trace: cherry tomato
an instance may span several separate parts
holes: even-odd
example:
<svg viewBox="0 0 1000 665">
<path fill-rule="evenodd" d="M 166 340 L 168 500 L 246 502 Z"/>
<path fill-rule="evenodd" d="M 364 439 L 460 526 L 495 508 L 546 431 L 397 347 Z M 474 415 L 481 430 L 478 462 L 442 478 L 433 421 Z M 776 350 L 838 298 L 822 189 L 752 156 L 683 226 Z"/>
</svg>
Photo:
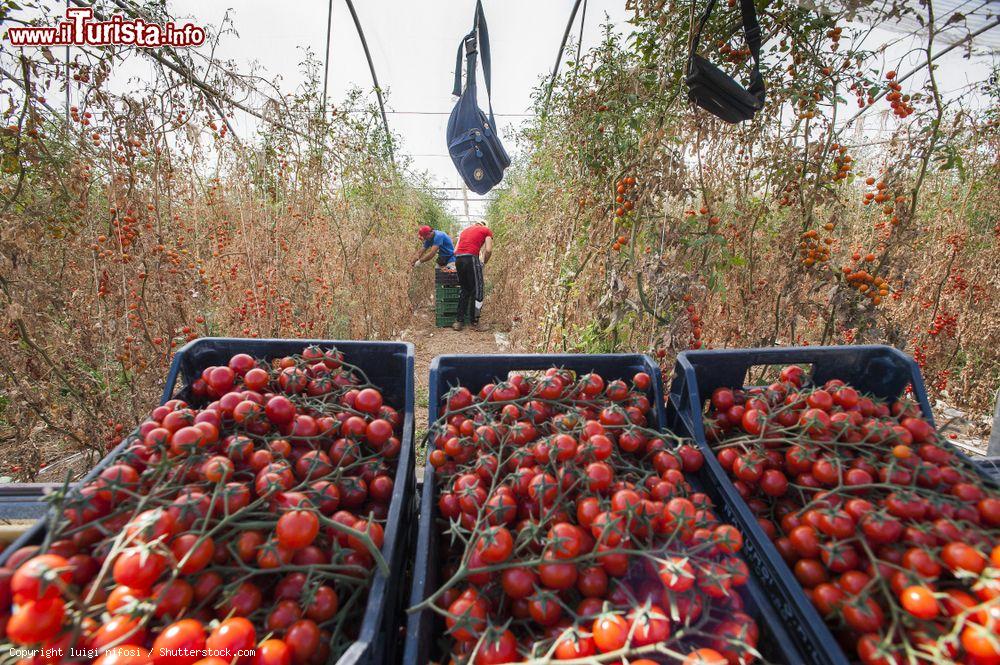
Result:
<svg viewBox="0 0 1000 665">
<path fill-rule="evenodd" d="M 920 619 L 929 620 L 937 616 L 939 612 L 939 606 L 932 590 L 923 586 L 910 586 L 903 590 L 900 596 L 900 602 L 904 609 L 914 616 Z"/>
<path fill-rule="evenodd" d="M 293 551 L 301 549 L 312 544 L 318 534 L 320 524 L 319 519 L 315 512 L 307 510 L 292 510 L 281 515 L 275 528 L 275 534 L 281 546 Z"/>
<path fill-rule="evenodd" d="M 200 659 L 197 655 L 187 655 L 204 649 L 206 645 L 206 637 L 204 627 L 199 621 L 192 619 L 181 619 L 166 627 L 153 642 L 151 653 L 151 657 L 155 665 L 188 665 Z"/>
</svg>

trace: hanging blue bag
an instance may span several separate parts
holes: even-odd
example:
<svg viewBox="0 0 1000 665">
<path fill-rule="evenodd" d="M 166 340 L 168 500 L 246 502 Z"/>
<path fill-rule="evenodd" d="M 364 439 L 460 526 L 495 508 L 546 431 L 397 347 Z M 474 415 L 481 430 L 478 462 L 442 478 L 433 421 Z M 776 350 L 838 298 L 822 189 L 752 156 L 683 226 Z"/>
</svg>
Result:
<svg viewBox="0 0 1000 665">
<path fill-rule="evenodd" d="M 447 128 L 447 137 L 449 153 L 459 173 L 470 190 L 481 195 L 488 192 L 502 180 L 504 171 L 510 164 L 510 160 L 497 134 L 491 99 L 491 64 L 488 31 L 481 2 L 477 0 L 474 28 L 460 43 L 456 59 L 454 94 L 460 96 L 450 116 Z M 478 107 L 476 87 L 477 43 L 482 55 L 482 62 L 489 107 L 489 117 Z M 464 90 L 462 86 L 462 58 L 463 48 L 466 56 L 466 78 Z"/>
</svg>

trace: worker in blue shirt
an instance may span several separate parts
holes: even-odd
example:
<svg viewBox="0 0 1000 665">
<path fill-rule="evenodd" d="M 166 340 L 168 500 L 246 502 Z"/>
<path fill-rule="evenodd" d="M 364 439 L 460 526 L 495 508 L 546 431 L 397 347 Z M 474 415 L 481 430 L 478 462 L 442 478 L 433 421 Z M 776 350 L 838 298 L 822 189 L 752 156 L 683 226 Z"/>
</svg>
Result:
<svg viewBox="0 0 1000 665">
<path fill-rule="evenodd" d="M 437 253 L 437 265 L 449 269 L 454 269 L 455 259 L 453 240 L 446 233 L 440 230 L 434 230 L 429 226 L 424 225 L 419 228 L 418 233 L 420 239 L 424 241 L 423 248 L 413 263 L 414 267 L 431 260 Z"/>
</svg>

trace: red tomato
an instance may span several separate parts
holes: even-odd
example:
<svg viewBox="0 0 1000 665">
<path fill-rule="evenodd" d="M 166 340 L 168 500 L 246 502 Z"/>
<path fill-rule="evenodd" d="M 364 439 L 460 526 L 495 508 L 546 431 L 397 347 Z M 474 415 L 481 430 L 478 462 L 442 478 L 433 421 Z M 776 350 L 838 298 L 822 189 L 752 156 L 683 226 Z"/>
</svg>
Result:
<svg viewBox="0 0 1000 665">
<path fill-rule="evenodd" d="M 333 618 L 336 614 L 339 607 L 339 596 L 332 586 L 322 585 L 315 589 L 312 601 L 306 609 L 306 616 L 320 624 Z"/>
<path fill-rule="evenodd" d="M 549 549 L 557 559 L 571 559 L 576 557 L 581 551 L 583 547 L 583 535 L 579 527 L 567 522 L 561 522 L 554 525 L 547 534 Z"/>
<path fill-rule="evenodd" d="M 865 601 L 858 599 L 846 604 L 842 610 L 844 619 L 851 628 L 860 632 L 876 632 L 881 628 L 884 622 L 884 614 L 882 609 L 874 599 L 870 598 Z"/>
<path fill-rule="evenodd" d="M 550 552 L 543 556 L 544 563 L 537 566 L 540 581 L 548 588 L 561 590 L 570 588 L 576 583 L 578 574 L 575 564 L 562 562 Z"/>
<path fill-rule="evenodd" d="M 359 392 L 355 399 L 354 408 L 360 411 L 371 414 L 377 415 L 383 404 L 383 398 L 380 392 L 371 388 L 365 388 Z"/>
<path fill-rule="evenodd" d="M 1000 658 L 1000 646 L 997 646 L 997 631 L 995 626 L 983 626 L 972 623 L 968 623 L 962 631 L 960 640 L 963 647 L 970 655 L 982 659 L 986 663 L 996 663 Z"/>
<path fill-rule="evenodd" d="M 962 542 L 950 542 L 943 547 L 940 554 L 941 560 L 952 572 L 965 571 L 977 574 L 981 573 L 985 568 L 987 563 L 986 557 L 973 547 Z"/>
<path fill-rule="evenodd" d="M 484 603 L 472 591 L 462 595 L 450 605 L 448 609 L 449 616 L 446 617 L 446 624 L 454 639 L 462 642 L 478 640 L 478 635 L 486 626 L 487 609 Z M 462 618 L 462 624 L 458 626 L 456 618 Z"/>
<path fill-rule="evenodd" d="M 609 488 L 614 477 L 614 473 L 610 465 L 603 462 L 593 462 L 586 467 L 585 471 L 588 487 L 591 491 L 601 493 L 605 491 Z"/>
<path fill-rule="evenodd" d="M 526 598 L 534 593 L 535 587 L 538 581 L 537 576 L 531 569 L 522 567 L 504 569 L 501 574 L 501 585 L 505 593 L 512 599 L 521 599 Z"/>
<path fill-rule="evenodd" d="M 712 536 L 718 550 L 727 554 L 732 554 L 741 550 L 743 545 L 743 538 L 741 532 L 735 527 L 727 524 L 716 527 L 712 532 Z"/>
<path fill-rule="evenodd" d="M 113 568 L 113 576 L 116 583 L 135 589 L 150 589 L 167 567 L 167 558 L 156 552 L 141 548 L 130 548 L 121 553 L 115 560 Z"/>
<path fill-rule="evenodd" d="M 292 660 L 297 665 L 304 665 L 310 662 L 319 649 L 321 641 L 321 632 L 318 626 L 313 620 L 304 619 L 296 622 L 287 628 L 283 638 L 292 653 Z"/>
<path fill-rule="evenodd" d="M 55 597 L 21 603 L 8 619 L 6 626 L 6 637 L 17 645 L 36 645 L 56 637 L 60 631 L 65 614 L 65 604 L 61 598 Z"/>
<path fill-rule="evenodd" d="M 593 640 L 598 650 L 603 653 L 615 651 L 624 647 L 628 640 L 630 625 L 626 619 L 619 615 L 606 613 L 594 620 L 592 627 Z"/>
<path fill-rule="evenodd" d="M 513 550 L 514 542 L 509 530 L 505 527 L 495 526 L 485 529 L 478 539 L 476 548 L 483 562 L 488 565 L 503 563 L 509 558 Z"/>
<path fill-rule="evenodd" d="M 275 533 L 279 543 L 283 547 L 292 551 L 299 550 L 312 544 L 318 534 L 320 524 L 319 519 L 315 512 L 308 510 L 292 510 L 281 515 L 275 528 Z"/>
<path fill-rule="evenodd" d="M 103 651 L 105 647 L 113 642 L 117 644 L 142 644 L 146 638 L 146 630 L 140 624 L 139 619 L 127 616 L 118 615 L 113 617 L 97 629 L 90 637 L 88 646 L 98 651 Z"/>
<path fill-rule="evenodd" d="M 687 558 L 681 557 L 673 557 L 661 565 L 659 572 L 659 576 L 665 587 L 670 590 L 676 593 L 682 593 L 691 589 L 694 585 L 696 577 L 694 569 L 691 563 Z"/>
<path fill-rule="evenodd" d="M 932 590 L 923 586 L 909 586 L 900 595 L 900 603 L 908 612 L 919 619 L 928 620 L 935 618 L 939 612 L 939 606 Z"/>
<path fill-rule="evenodd" d="M 652 379 L 648 373 L 640 372 L 633 376 L 632 383 L 637 390 L 644 391 L 648 391 L 652 383 Z"/>
<path fill-rule="evenodd" d="M 819 389 L 808 394 L 806 398 L 807 405 L 812 409 L 818 409 L 829 412 L 834 403 L 833 397 L 827 390 Z"/>
<path fill-rule="evenodd" d="M 729 665 L 729 660 L 716 650 L 708 648 L 699 648 L 687 654 L 683 660 L 682 665 Z"/>
<path fill-rule="evenodd" d="M 479 646 L 474 661 L 476 665 L 495 665 L 513 662 L 519 660 L 517 652 L 517 639 L 510 630 L 505 630 L 498 635 L 488 635 Z"/>
<path fill-rule="evenodd" d="M 192 619 L 182 619 L 166 627 L 153 642 L 151 655 L 154 665 L 188 665 L 200 659 L 198 655 L 185 655 L 186 652 L 199 652 L 205 648 L 206 638 L 204 627 L 199 621 Z"/>
<path fill-rule="evenodd" d="M 628 621 L 634 626 L 631 642 L 632 646 L 638 647 L 666 641 L 670 634 L 670 622 L 668 614 L 661 608 L 652 604 L 648 609 L 636 609 L 629 614 Z"/>
<path fill-rule="evenodd" d="M 72 581 L 72 572 L 67 558 L 54 554 L 43 554 L 32 558 L 18 567 L 10 579 L 10 591 L 15 601 L 19 604 L 28 601 L 59 598 L 62 592 Z"/>
<path fill-rule="evenodd" d="M 155 604 L 154 614 L 157 618 L 170 617 L 177 617 L 190 607 L 194 597 L 193 587 L 185 580 L 179 578 L 159 583 L 152 588 L 150 596 Z"/>
<path fill-rule="evenodd" d="M 224 621 L 212 631 L 206 640 L 206 648 L 210 651 L 216 651 L 221 652 L 226 662 L 232 662 L 240 651 L 250 652 L 256 644 L 256 631 L 252 623 L 244 617 L 232 617 Z M 250 658 L 244 655 L 236 662 L 249 662 Z"/>
</svg>

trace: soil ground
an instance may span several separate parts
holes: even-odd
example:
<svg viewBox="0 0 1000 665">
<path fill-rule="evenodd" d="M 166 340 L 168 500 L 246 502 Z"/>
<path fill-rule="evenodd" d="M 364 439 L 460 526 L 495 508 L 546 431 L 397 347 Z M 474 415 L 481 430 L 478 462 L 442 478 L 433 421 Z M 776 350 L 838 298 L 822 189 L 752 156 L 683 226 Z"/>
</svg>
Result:
<svg viewBox="0 0 1000 665">
<path fill-rule="evenodd" d="M 506 334 L 484 327 L 480 332 L 467 327 L 460 331 L 436 327 L 433 302 L 428 302 L 417 307 L 409 323 L 399 336 L 399 340 L 413 343 L 415 347 L 415 423 L 418 466 L 422 466 L 424 457 L 423 439 L 427 429 L 429 368 L 433 358 L 440 355 L 455 354 L 490 354 L 516 352 L 509 347 Z"/>
</svg>

